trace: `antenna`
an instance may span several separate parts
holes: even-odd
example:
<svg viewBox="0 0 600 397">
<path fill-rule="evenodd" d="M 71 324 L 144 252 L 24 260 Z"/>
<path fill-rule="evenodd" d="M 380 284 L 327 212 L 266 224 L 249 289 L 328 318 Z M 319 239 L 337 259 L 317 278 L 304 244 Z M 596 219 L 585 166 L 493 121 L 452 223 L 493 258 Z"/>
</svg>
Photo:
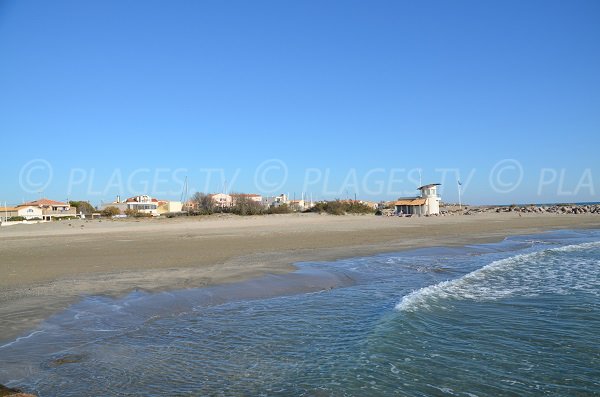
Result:
<svg viewBox="0 0 600 397">
<path fill-rule="evenodd" d="M 461 180 L 457 180 L 458 195 L 459 203 L 459 208 L 462 212 L 461 192 L 461 188 L 462 184 L 460 181 Z"/>
<path fill-rule="evenodd" d="M 182 188 L 182 191 L 180 200 L 182 204 L 186 202 L 184 201 L 187 201 L 188 191 L 188 178 L 186 175 L 185 179 L 184 184 Z"/>
</svg>

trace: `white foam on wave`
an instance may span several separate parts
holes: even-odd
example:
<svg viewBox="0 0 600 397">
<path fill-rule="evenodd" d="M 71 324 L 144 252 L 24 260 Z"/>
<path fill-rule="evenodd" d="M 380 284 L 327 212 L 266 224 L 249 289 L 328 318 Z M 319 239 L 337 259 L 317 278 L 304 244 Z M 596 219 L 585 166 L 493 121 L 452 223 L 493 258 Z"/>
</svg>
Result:
<svg viewBox="0 0 600 397">
<path fill-rule="evenodd" d="M 8 343 L 1 346 L 0 345 L 0 349 L 8 347 L 17 343 L 21 341 L 22 340 L 27 339 L 37 334 L 45 332 L 46 331 L 41 330 L 37 330 L 25 336 L 21 337 L 19 337 L 13 341 Z"/>
<path fill-rule="evenodd" d="M 564 257 L 551 254 L 558 253 L 584 251 L 600 247 L 600 241 L 553 248 L 526 254 L 521 254 L 495 261 L 460 278 L 443 282 L 416 290 L 405 296 L 396 306 L 395 310 L 411 312 L 422 309 L 443 308 L 448 299 L 484 301 L 496 300 L 512 296 L 533 296 L 545 293 L 566 295 L 578 290 L 600 297 L 600 260 L 573 256 L 565 264 Z"/>
</svg>

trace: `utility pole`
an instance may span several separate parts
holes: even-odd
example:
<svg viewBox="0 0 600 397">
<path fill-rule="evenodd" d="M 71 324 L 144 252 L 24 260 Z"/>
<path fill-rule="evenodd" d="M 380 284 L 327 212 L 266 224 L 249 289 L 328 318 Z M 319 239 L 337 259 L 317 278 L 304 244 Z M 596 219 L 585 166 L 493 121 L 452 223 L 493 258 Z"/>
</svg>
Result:
<svg viewBox="0 0 600 397">
<path fill-rule="evenodd" d="M 462 212 L 461 192 L 461 188 L 462 184 L 460 181 L 461 180 L 457 180 L 458 195 L 459 201 L 459 208 Z"/>
</svg>

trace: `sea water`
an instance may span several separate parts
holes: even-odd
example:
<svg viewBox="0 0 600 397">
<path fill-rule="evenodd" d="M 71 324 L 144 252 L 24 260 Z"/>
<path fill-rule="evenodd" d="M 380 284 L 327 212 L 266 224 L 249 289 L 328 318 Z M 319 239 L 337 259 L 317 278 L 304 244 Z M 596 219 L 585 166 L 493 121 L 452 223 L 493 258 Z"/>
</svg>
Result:
<svg viewBox="0 0 600 397">
<path fill-rule="evenodd" d="M 150 294 L 137 291 L 123 298 L 87 297 L 16 340 L 0 342 L 0 383 L 19 387 L 42 396 L 182 396 L 186 395 L 247 396 L 600 396 L 600 230 L 582 231 L 563 231 L 509 238 L 500 243 L 456 248 L 433 248 L 322 263 L 301 263 L 299 272 L 286 276 L 272 276 L 233 285 Z"/>
</svg>

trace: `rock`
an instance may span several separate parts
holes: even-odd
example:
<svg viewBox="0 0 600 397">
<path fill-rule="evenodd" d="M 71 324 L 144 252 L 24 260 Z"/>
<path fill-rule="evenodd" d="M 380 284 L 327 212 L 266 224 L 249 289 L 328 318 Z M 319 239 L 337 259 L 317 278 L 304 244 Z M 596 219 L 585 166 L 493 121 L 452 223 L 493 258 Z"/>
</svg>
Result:
<svg viewBox="0 0 600 397">
<path fill-rule="evenodd" d="M 0 397 L 8 396 L 15 397 L 35 397 L 34 395 L 28 394 L 21 392 L 21 390 L 17 389 L 9 388 L 2 385 L 0 385 Z"/>
</svg>

